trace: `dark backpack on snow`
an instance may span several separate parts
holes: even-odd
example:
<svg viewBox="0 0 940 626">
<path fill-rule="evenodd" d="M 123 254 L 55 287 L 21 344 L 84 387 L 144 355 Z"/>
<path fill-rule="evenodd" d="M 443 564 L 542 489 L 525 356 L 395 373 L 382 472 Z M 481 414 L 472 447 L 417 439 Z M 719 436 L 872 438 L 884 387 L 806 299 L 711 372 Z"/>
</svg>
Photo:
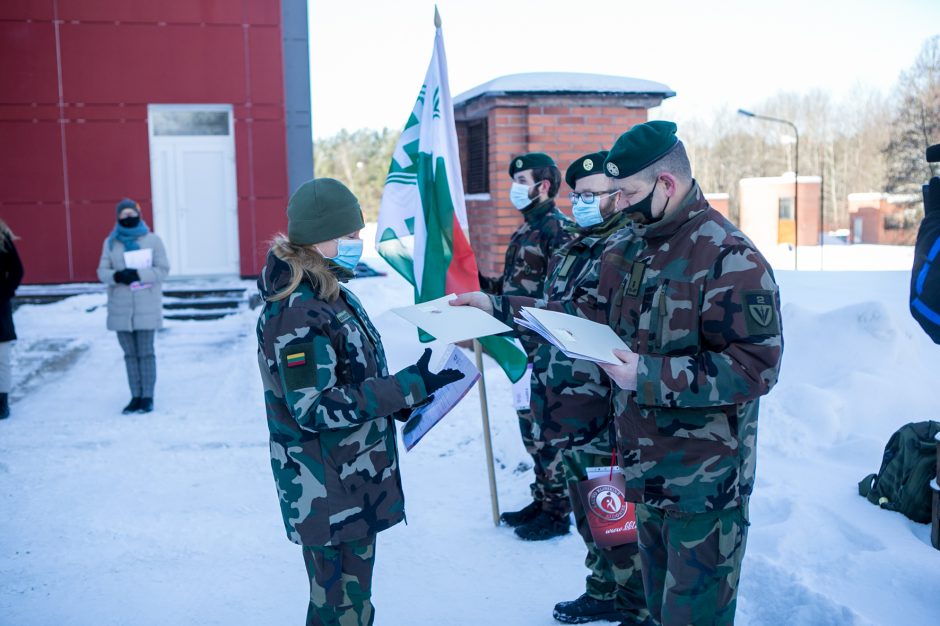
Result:
<svg viewBox="0 0 940 626">
<path fill-rule="evenodd" d="M 893 434 L 886 445 L 878 474 L 869 474 L 858 484 L 859 494 L 867 498 L 870 502 L 883 508 L 901 513 L 916 522 L 928 524 L 931 520 L 931 491 L 929 484 L 937 473 L 937 442 L 934 438 L 940 430 L 940 422 L 926 421 L 906 424 Z"/>
</svg>

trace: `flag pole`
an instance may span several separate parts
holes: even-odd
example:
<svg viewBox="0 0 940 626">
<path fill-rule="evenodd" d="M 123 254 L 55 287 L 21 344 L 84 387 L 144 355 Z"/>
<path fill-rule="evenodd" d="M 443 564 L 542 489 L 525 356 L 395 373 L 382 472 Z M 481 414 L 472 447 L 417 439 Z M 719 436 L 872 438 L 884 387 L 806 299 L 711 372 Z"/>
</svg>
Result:
<svg viewBox="0 0 940 626">
<path fill-rule="evenodd" d="M 487 465 L 493 518 L 494 525 L 499 526 L 499 508 L 490 430 L 488 407 L 481 343 L 475 338 L 473 343 L 477 369 L 481 372 L 478 384 L 481 407 L 481 413 L 483 425 L 483 434 Z"/>
</svg>

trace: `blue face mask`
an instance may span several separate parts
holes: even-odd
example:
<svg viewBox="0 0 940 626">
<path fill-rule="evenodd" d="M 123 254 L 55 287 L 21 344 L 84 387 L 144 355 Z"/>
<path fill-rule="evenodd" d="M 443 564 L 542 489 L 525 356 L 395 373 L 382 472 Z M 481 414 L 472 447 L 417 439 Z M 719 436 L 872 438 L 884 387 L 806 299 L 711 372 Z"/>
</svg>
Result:
<svg viewBox="0 0 940 626">
<path fill-rule="evenodd" d="M 362 255 L 363 249 L 363 241 L 360 239 L 337 239 L 337 254 L 333 257 L 329 257 L 334 263 L 350 270 L 354 269 L 358 263 Z"/>
<path fill-rule="evenodd" d="M 600 204 L 600 197 L 595 195 L 591 203 L 586 203 L 582 198 L 575 202 L 572 209 L 572 213 L 575 220 L 579 227 L 584 228 L 590 227 L 604 222 L 601 211 Z"/>
<path fill-rule="evenodd" d="M 513 182 L 510 191 L 510 198 L 511 202 L 518 210 L 522 210 L 529 206 L 534 201 L 528 196 L 532 187 L 519 183 Z"/>
</svg>

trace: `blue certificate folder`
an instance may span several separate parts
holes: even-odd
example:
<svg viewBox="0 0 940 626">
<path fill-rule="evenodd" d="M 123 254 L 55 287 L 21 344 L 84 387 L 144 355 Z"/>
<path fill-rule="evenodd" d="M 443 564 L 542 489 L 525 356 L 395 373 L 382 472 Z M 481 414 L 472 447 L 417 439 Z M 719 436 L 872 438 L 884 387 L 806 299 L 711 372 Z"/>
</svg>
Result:
<svg viewBox="0 0 940 626">
<path fill-rule="evenodd" d="M 463 378 L 436 391 L 431 397 L 431 401 L 413 410 L 411 416 L 402 428 L 402 437 L 406 450 L 410 451 L 436 424 L 456 406 L 479 379 L 480 373 L 463 351 L 450 344 L 439 369 L 456 369 L 464 374 Z"/>
</svg>

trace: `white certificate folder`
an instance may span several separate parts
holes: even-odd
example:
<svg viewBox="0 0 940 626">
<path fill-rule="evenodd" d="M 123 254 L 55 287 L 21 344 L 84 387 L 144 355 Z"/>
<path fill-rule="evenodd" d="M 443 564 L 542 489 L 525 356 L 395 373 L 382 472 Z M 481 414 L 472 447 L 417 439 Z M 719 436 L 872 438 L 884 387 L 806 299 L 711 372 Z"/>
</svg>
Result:
<svg viewBox="0 0 940 626">
<path fill-rule="evenodd" d="M 468 306 L 452 306 L 447 303 L 457 296 L 453 294 L 441 298 L 411 306 L 391 309 L 395 313 L 419 328 L 436 339 L 446 343 L 453 343 L 512 331 L 513 329 L 486 313 L 476 308 Z"/>
<path fill-rule="evenodd" d="M 581 359 L 599 363 L 620 364 L 621 362 L 613 353 L 614 349 L 630 350 L 610 326 L 568 314 L 529 307 L 522 307 L 520 311 L 521 318 L 516 318 L 515 322 L 539 335 L 572 359 Z"/>
</svg>

